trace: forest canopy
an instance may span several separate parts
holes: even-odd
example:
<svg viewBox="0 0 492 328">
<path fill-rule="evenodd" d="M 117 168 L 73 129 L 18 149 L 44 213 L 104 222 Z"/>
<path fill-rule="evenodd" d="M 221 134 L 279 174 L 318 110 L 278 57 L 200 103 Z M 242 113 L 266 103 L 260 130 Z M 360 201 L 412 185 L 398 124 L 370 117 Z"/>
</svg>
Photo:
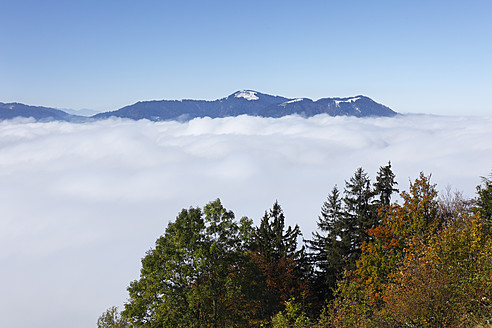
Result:
<svg viewBox="0 0 492 328">
<path fill-rule="evenodd" d="M 475 199 L 465 199 L 460 193 L 447 191 L 440 195 L 430 177 L 422 173 L 393 201 L 398 192 L 395 176 L 389 163 L 379 168 L 374 182 L 361 167 L 346 181 L 343 190 L 334 185 L 322 206 L 317 222 L 317 229 L 309 239 L 303 239 L 299 226 L 286 226 L 284 213 L 278 201 L 266 210 L 257 227 L 247 216 L 239 219 L 217 199 L 202 207 L 183 209 L 142 259 L 140 278 L 130 283 L 128 300 L 121 313 L 113 306 L 99 317 L 98 327 L 401 327 L 486 327 L 492 320 L 492 177 L 483 178 Z"/>
</svg>

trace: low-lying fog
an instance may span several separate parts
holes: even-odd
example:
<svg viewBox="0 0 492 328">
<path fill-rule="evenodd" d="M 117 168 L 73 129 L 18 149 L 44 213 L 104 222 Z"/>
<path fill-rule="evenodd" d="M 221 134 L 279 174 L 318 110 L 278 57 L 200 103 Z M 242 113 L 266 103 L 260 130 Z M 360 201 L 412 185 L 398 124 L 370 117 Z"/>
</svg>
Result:
<svg viewBox="0 0 492 328">
<path fill-rule="evenodd" d="M 445 117 L 421 115 L 400 116 L 393 118 L 367 118 L 329 117 L 324 115 L 306 119 L 294 116 L 279 119 L 248 117 L 216 119 L 196 119 L 187 123 L 111 120 L 82 124 L 58 122 L 38 123 L 27 120 L 0 121 L 0 296 L 0 327 L 95 327 L 98 316 L 110 306 L 122 306 L 127 297 L 126 288 L 130 281 L 138 278 L 141 259 L 181 208 L 201 206 L 219 197 L 226 208 L 233 210 L 237 217 L 248 216 L 257 222 L 277 199 L 284 210 L 288 225 L 299 224 L 305 238 L 310 238 L 323 202 L 335 183 L 341 188 L 358 167 L 363 167 L 373 179 L 379 167 L 391 161 L 401 191 L 422 172 L 431 174 L 440 191 L 449 186 L 473 198 L 481 176 L 488 176 L 492 168 L 492 117 Z"/>
</svg>

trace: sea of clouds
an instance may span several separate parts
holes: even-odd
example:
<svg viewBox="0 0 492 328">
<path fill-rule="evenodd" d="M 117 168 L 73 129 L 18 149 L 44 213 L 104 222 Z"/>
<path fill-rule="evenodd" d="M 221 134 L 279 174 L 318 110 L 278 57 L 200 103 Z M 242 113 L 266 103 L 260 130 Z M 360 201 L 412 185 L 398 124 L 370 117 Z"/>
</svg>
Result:
<svg viewBox="0 0 492 328">
<path fill-rule="evenodd" d="M 305 238 L 310 238 L 323 202 L 335 184 L 342 188 L 358 167 L 363 167 L 373 179 L 379 167 L 391 163 L 402 191 L 422 172 L 431 176 L 439 191 L 451 187 L 473 198 L 481 176 L 488 176 L 492 168 L 492 117 L 450 117 L 422 115 L 403 115 L 392 118 L 357 118 L 320 116 L 307 119 L 293 116 L 276 119 L 243 116 L 219 119 L 195 119 L 187 123 L 136 121 L 113 119 L 83 124 L 59 122 L 39 123 L 24 119 L 0 122 L 0 327 L 95 327 L 98 316 L 113 304 L 121 308 L 127 297 L 126 288 L 129 282 L 138 278 L 141 258 L 182 208 L 203 205 L 217 198 L 238 217 L 247 216 L 257 222 L 277 199 L 284 210 L 288 224 L 300 226 Z"/>
</svg>

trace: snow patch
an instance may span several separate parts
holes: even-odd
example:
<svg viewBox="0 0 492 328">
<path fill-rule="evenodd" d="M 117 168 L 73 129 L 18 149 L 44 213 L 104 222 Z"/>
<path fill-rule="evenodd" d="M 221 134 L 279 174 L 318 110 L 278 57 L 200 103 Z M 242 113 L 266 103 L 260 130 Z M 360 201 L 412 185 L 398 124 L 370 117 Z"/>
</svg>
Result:
<svg viewBox="0 0 492 328">
<path fill-rule="evenodd" d="M 258 100 L 259 98 L 260 97 L 256 96 L 256 92 L 252 91 L 248 91 L 244 90 L 242 91 L 240 91 L 235 94 L 235 98 L 245 98 L 245 99 L 250 101 L 253 100 Z"/>
<path fill-rule="evenodd" d="M 304 100 L 304 98 L 299 98 L 285 102 L 285 104 L 298 102 Z"/>
<path fill-rule="evenodd" d="M 354 98 L 350 98 L 343 100 L 334 100 L 335 103 L 337 107 L 341 106 L 338 104 L 342 103 L 346 103 L 344 102 L 350 103 L 354 102 L 360 99 L 362 97 L 352 97 Z"/>
<path fill-rule="evenodd" d="M 298 99 L 294 99 L 280 104 L 280 106 L 284 107 L 288 104 L 298 102 L 304 100 L 304 98 L 296 98 Z"/>
</svg>

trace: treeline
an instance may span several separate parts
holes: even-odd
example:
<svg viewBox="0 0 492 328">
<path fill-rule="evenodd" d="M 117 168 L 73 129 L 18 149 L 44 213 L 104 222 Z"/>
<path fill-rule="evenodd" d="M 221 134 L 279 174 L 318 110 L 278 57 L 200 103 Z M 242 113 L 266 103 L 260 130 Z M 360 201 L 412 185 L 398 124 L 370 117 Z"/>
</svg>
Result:
<svg viewBox="0 0 492 328">
<path fill-rule="evenodd" d="M 373 183 L 362 168 L 358 169 L 341 190 L 335 185 L 322 206 L 317 229 L 310 240 L 302 240 L 299 226 L 286 226 L 284 214 L 277 201 L 266 211 L 258 227 L 247 217 L 236 220 L 233 212 L 225 209 L 218 198 L 201 208 L 183 209 L 143 258 L 140 278 L 130 283 L 128 300 L 122 313 L 113 306 L 99 317 L 98 327 L 363 327 L 486 327 L 492 319 L 492 180 L 484 178 L 475 199 L 465 199 L 458 193 L 447 192 L 440 196 L 428 177 L 421 173 L 408 190 L 400 192 L 400 201 L 391 201 L 397 191 L 395 177 L 389 164 L 380 168 Z"/>
</svg>

